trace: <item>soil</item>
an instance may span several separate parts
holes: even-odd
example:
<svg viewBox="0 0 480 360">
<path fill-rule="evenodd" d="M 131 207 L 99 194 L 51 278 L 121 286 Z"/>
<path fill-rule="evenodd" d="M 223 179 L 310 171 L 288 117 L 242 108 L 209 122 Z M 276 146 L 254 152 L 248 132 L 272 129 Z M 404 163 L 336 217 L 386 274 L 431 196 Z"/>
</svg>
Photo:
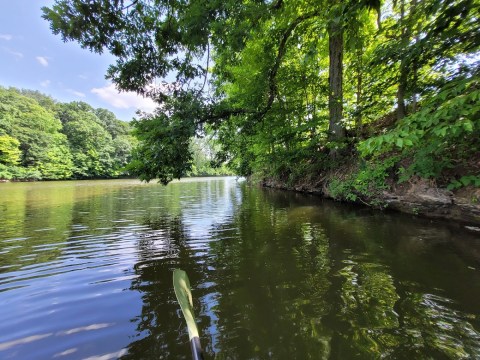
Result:
<svg viewBox="0 0 480 360">
<path fill-rule="evenodd" d="M 409 182 L 399 185 L 395 185 L 388 191 L 383 191 L 377 200 L 384 204 L 384 209 L 390 209 L 402 212 L 430 218 L 436 218 L 452 220 L 466 224 L 475 232 L 480 232 L 480 189 L 473 187 L 467 187 L 454 191 L 450 191 L 445 188 L 439 187 L 434 183 L 423 179 L 415 179 Z M 269 179 L 265 179 L 262 183 L 263 186 L 273 188 L 316 194 L 320 195 L 327 198 L 332 198 L 328 191 L 326 176 L 323 181 L 319 181 L 314 184 L 310 183 L 304 183 L 291 186 Z M 364 204 L 366 203 L 358 199 L 358 203 Z"/>
</svg>

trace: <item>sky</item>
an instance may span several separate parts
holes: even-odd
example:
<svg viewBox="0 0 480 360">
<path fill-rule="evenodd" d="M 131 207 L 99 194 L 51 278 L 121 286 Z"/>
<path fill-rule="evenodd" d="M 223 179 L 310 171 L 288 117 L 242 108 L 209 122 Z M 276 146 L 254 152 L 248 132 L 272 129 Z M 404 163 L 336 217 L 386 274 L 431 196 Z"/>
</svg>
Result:
<svg viewBox="0 0 480 360">
<path fill-rule="evenodd" d="M 153 111 L 154 105 L 152 101 L 132 93 L 119 93 L 111 82 L 104 78 L 109 65 L 115 62 L 114 57 L 107 53 L 100 55 L 81 48 L 76 42 L 70 42 L 64 43 L 59 35 L 53 35 L 46 20 L 42 19 L 41 7 L 53 5 L 54 0 L 0 0 L 0 86 L 36 90 L 48 95 L 61 102 L 83 101 L 96 108 L 104 108 L 113 112 L 119 120 L 129 121 L 134 117 L 137 109 L 148 112 Z"/>
</svg>

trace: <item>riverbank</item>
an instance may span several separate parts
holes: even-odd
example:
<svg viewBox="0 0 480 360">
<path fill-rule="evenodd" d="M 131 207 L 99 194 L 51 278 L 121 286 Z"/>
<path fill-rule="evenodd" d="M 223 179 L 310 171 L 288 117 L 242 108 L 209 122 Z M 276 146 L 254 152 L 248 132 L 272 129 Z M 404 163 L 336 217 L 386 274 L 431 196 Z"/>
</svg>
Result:
<svg viewBox="0 0 480 360">
<path fill-rule="evenodd" d="M 399 184 L 391 179 L 387 179 L 388 187 L 371 192 L 368 198 L 358 196 L 348 192 L 337 191 L 338 187 L 331 184 L 344 184 L 353 174 L 352 167 L 346 166 L 336 171 L 327 173 L 320 177 L 306 181 L 299 181 L 290 184 L 273 179 L 263 179 L 260 185 L 266 187 L 320 195 L 320 196 L 338 201 L 365 205 L 383 210 L 388 209 L 429 218 L 443 219 L 456 221 L 475 227 L 480 226 L 480 189 L 470 186 L 455 190 L 449 190 L 445 187 L 439 187 L 434 182 L 419 178 L 411 179 L 407 182 Z"/>
</svg>

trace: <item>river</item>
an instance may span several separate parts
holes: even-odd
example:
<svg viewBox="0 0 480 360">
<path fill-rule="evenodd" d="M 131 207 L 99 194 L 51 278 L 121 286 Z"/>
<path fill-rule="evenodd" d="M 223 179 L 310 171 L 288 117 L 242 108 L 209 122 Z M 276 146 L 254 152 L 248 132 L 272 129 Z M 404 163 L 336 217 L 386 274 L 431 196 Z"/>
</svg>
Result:
<svg viewBox="0 0 480 360">
<path fill-rule="evenodd" d="M 185 269 L 190 277 L 196 315 L 206 359 L 480 359 L 480 235 L 459 225 L 340 204 L 317 197 L 250 186 L 234 178 L 186 179 L 164 186 L 129 180 L 85 181 L 0 184 L 0 359 L 190 359 L 187 330 L 172 288 L 172 269 Z"/>
</svg>

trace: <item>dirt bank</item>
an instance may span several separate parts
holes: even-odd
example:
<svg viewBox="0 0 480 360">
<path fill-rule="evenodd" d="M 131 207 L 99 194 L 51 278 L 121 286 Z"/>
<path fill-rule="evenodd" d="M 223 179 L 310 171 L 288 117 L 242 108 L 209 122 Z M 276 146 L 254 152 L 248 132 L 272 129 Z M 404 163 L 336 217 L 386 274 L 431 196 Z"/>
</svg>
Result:
<svg viewBox="0 0 480 360">
<path fill-rule="evenodd" d="M 440 188 L 425 180 L 419 179 L 404 184 L 391 186 L 391 189 L 382 191 L 377 197 L 375 203 L 382 203 L 381 209 L 391 209 L 406 213 L 413 214 L 430 218 L 437 218 L 457 221 L 465 224 L 470 225 L 470 230 L 480 232 L 480 189 L 472 187 L 468 187 L 455 191 L 449 191 L 444 188 Z M 325 179 L 314 184 L 310 183 L 305 183 L 289 186 L 284 183 L 269 179 L 262 180 L 262 186 L 273 188 L 317 194 L 327 198 L 333 198 L 328 189 L 328 177 L 323 178 Z M 366 204 L 360 198 L 355 203 Z M 346 199 L 335 199 L 337 200 L 346 201 Z"/>
</svg>

